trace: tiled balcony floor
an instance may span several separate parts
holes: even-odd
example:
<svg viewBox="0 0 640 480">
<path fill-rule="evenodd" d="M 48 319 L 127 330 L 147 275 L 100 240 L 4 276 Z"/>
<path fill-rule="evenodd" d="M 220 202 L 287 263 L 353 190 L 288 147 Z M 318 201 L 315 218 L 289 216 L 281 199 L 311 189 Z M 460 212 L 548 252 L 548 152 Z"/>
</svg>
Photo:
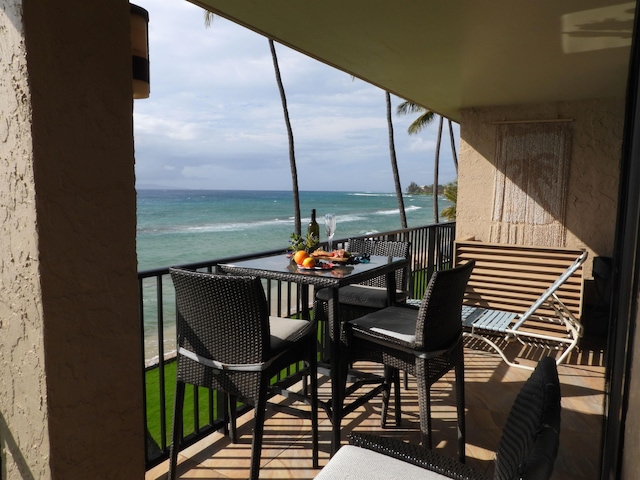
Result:
<svg viewBox="0 0 640 480">
<path fill-rule="evenodd" d="M 558 368 L 562 389 L 562 426 L 559 452 L 552 478 L 565 480 L 598 478 L 604 390 L 604 357 L 598 342 L 589 342 L 591 346 L 574 353 L 567 362 Z M 492 459 L 506 416 L 517 393 L 531 372 L 506 365 L 496 354 L 486 351 L 482 345 L 469 344 L 465 350 L 465 380 L 467 444 L 467 463 L 490 474 L 492 470 Z M 267 417 L 262 455 L 261 478 L 294 479 L 313 479 L 318 471 L 311 468 L 310 428 L 309 422 L 278 413 Z M 239 421 L 240 442 L 232 445 L 222 434 L 214 434 L 205 440 L 181 452 L 178 472 L 181 479 L 228 479 L 247 478 L 251 448 L 251 413 Z M 343 440 L 352 431 L 367 431 L 386 436 L 398 437 L 411 442 L 419 442 L 418 407 L 414 384 L 410 380 L 409 391 L 402 391 L 402 406 L 403 420 L 401 427 L 395 427 L 391 410 L 387 429 L 379 428 L 380 399 L 375 399 L 352 414 L 343 421 Z M 433 437 L 434 447 L 446 455 L 456 457 L 455 399 L 450 375 L 432 387 Z M 329 460 L 331 424 L 322 410 L 320 415 L 320 466 Z M 146 480 L 166 479 L 167 466 L 166 462 L 147 472 Z M 327 398 L 330 394 L 330 382 L 324 378 L 320 386 L 320 396 Z M 539 355 L 539 351 L 526 352 L 530 358 Z M 522 363 L 536 364 L 533 358 Z"/>
</svg>

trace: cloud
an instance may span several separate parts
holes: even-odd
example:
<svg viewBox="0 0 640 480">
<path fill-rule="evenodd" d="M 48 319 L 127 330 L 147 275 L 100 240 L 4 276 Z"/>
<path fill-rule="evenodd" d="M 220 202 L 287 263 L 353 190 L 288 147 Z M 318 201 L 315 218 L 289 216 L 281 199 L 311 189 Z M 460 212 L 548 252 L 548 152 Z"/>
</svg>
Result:
<svg viewBox="0 0 640 480">
<path fill-rule="evenodd" d="M 151 97 L 134 103 L 134 128 L 136 152 L 136 175 L 138 185 L 189 188 L 290 190 L 291 182 L 287 132 L 267 39 L 220 17 L 215 17 L 211 28 L 205 28 L 203 10 L 187 2 L 168 2 L 164 0 L 139 0 L 138 4 L 150 12 Z M 385 95 L 380 89 L 276 43 L 276 50 L 287 100 L 294 138 L 300 190 L 331 190 L 392 192 L 394 187 L 390 164 Z M 393 115 L 396 154 L 403 188 L 413 181 L 419 184 L 431 184 L 436 141 L 437 121 L 416 137 L 405 133 L 413 118 Z M 440 184 L 456 178 L 446 130 L 440 157 Z M 392 96 L 393 108 L 403 100 Z"/>
</svg>

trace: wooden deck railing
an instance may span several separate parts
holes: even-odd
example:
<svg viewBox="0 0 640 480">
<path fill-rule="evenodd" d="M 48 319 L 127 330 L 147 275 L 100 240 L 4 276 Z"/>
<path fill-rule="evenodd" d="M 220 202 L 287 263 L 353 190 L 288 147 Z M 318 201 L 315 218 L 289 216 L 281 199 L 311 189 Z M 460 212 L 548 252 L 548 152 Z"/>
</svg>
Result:
<svg viewBox="0 0 640 480">
<path fill-rule="evenodd" d="M 148 469 L 168 458 L 175 379 L 175 304 L 173 287 L 169 275 L 169 267 L 139 272 L 140 310 L 140 319 L 143 336 L 142 352 L 145 365 L 144 385 L 145 425 L 147 435 L 146 464 Z M 453 244 L 455 236 L 455 223 L 442 223 L 367 235 L 361 237 L 385 240 L 409 241 L 412 247 L 411 273 L 412 279 L 410 285 L 412 298 L 421 298 L 428 281 L 434 271 L 450 268 L 453 258 Z M 216 391 L 194 388 L 187 391 L 185 400 L 184 429 L 184 445 L 195 442 L 224 425 L 224 415 Z M 301 311 L 301 301 L 295 284 L 264 280 L 265 290 L 272 314 L 291 317 Z M 281 253 L 281 249 L 241 256 L 229 257 L 191 264 L 180 265 L 186 268 L 215 272 L 218 264 Z M 336 248 L 342 247 L 347 239 L 333 241 Z M 292 369 L 285 376 L 296 372 Z"/>
</svg>

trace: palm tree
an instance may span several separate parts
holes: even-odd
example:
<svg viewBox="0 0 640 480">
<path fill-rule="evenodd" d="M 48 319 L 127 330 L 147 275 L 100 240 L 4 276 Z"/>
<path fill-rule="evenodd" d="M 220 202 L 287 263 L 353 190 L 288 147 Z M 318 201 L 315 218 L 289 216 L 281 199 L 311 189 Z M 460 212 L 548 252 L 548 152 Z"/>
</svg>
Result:
<svg viewBox="0 0 640 480">
<path fill-rule="evenodd" d="M 405 101 L 398 105 L 396 112 L 400 115 L 406 115 L 410 113 L 417 113 L 421 114 L 408 126 L 408 132 L 411 136 L 417 134 L 434 120 L 435 114 L 424 107 L 408 101 Z M 438 208 L 438 187 L 439 165 L 439 159 L 440 143 L 442 127 L 442 117 L 440 117 L 440 124 L 435 156 L 434 167 L 433 198 L 433 204 L 434 222 L 438 223 L 439 219 Z"/>
<path fill-rule="evenodd" d="M 454 221 L 456 218 L 457 197 L 458 185 L 457 186 L 457 180 L 448 184 L 444 188 L 444 196 L 452 205 L 444 209 L 441 213 L 442 217 L 443 217 L 450 221 Z"/>
<path fill-rule="evenodd" d="M 289 116 L 287 102 L 284 87 L 282 81 L 274 43 L 272 39 L 268 39 L 273 61 L 276 79 L 282 103 L 284 117 L 288 135 L 289 153 L 290 166 L 292 179 L 292 189 L 294 209 L 294 233 L 301 236 L 301 219 L 299 193 L 298 184 L 297 169 L 295 157 L 294 142 L 293 133 Z"/>
<path fill-rule="evenodd" d="M 448 121 L 449 132 L 451 148 L 453 161 L 455 166 L 456 176 L 458 173 L 458 163 L 456 150 L 452 124 L 451 120 L 447 119 Z M 457 180 L 456 182 L 456 189 L 457 187 Z"/>
<path fill-rule="evenodd" d="M 274 43 L 272 39 L 268 39 L 270 49 L 274 66 L 274 70 L 283 108 L 283 112 L 288 135 L 289 153 L 290 166 L 292 179 L 292 188 L 294 211 L 294 232 L 296 236 L 301 236 L 301 221 L 300 204 L 298 184 L 297 169 L 295 157 L 294 142 L 293 133 L 290 120 L 285 92 L 281 77 L 277 56 Z M 204 15 L 205 26 L 208 28 L 213 22 L 214 14 L 206 9 Z"/>
<path fill-rule="evenodd" d="M 390 156 L 396 193 L 400 215 L 401 224 L 402 228 L 407 228 L 407 222 L 402 190 L 399 175 L 395 150 L 394 135 L 391 108 L 391 101 L 389 92 L 386 90 L 387 120 L 388 124 L 389 142 Z"/>
<path fill-rule="evenodd" d="M 420 115 L 412 122 L 408 128 L 408 133 L 411 135 L 418 133 L 434 120 L 435 114 L 429 110 L 421 106 L 408 101 L 406 101 L 397 106 L 397 114 L 404 115 L 411 113 L 420 113 Z M 438 205 L 438 193 L 439 161 L 443 123 L 443 117 L 440 116 L 434 164 L 433 200 L 434 216 L 435 223 L 439 222 Z M 453 160 L 456 172 L 458 174 L 458 164 L 452 125 L 451 120 L 447 119 Z M 442 216 L 449 219 L 455 219 L 455 207 L 453 207 L 453 217 L 450 217 L 452 207 L 443 209 Z M 455 197 L 457 200 L 457 180 L 450 185 L 455 185 Z"/>
<path fill-rule="evenodd" d="M 441 145 L 443 122 L 443 118 L 444 117 L 440 116 L 439 121 L 437 140 L 434 163 L 434 172 L 433 195 L 433 206 L 434 222 L 439 223 L 438 193 L 439 183 L 439 161 Z"/>
</svg>

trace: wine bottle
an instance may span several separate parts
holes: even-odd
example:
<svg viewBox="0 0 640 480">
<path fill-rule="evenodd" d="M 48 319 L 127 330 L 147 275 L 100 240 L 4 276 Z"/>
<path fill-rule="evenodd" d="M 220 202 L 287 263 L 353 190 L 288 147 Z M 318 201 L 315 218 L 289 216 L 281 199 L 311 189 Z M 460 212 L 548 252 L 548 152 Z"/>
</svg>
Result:
<svg viewBox="0 0 640 480">
<path fill-rule="evenodd" d="M 308 238 L 311 243 L 308 246 L 310 252 L 316 249 L 319 242 L 319 226 L 316 220 L 316 209 L 312 209 L 311 220 L 308 225 L 307 234 L 308 232 Z M 313 239 L 313 241 L 310 240 Z"/>
</svg>

